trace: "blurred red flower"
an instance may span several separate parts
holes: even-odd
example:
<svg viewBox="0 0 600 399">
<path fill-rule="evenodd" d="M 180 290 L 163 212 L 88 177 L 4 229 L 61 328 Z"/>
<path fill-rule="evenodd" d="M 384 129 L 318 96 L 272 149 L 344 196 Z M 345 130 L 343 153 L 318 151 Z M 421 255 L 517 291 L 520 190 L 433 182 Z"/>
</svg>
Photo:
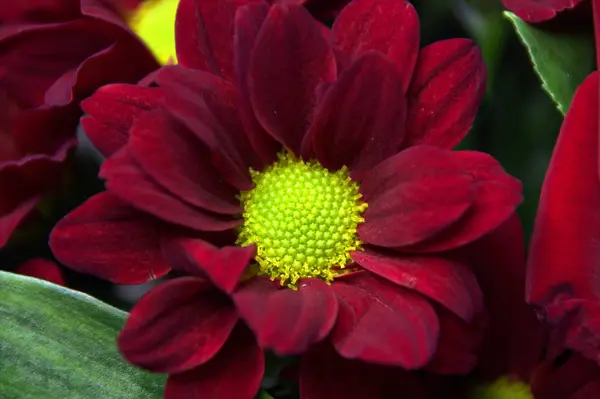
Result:
<svg viewBox="0 0 600 399">
<path fill-rule="evenodd" d="M 0 12 L 0 130 L 0 247 L 4 246 L 16 227 L 35 207 L 43 195 L 57 186 L 67 154 L 75 144 L 75 132 L 81 112 L 77 103 L 100 86 L 112 82 L 136 82 L 159 66 L 145 47 L 127 27 L 116 10 L 100 0 L 49 0 L 11 2 L 4 4 Z"/>
</svg>

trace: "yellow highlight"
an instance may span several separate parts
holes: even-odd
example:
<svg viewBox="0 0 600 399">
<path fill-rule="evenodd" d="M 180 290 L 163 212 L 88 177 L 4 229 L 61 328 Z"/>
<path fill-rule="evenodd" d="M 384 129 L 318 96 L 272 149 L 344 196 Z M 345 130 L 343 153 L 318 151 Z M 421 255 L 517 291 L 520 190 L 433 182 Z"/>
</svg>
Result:
<svg viewBox="0 0 600 399">
<path fill-rule="evenodd" d="M 332 173 L 315 161 L 306 162 L 294 158 L 291 154 L 281 153 L 277 162 L 260 172 L 249 170 L 256 188 L 240 193 L 244 222 L 240 229 L 237 244 L 242 246 L 257 245 L 258 274 L 279 280 L 281 285 L 294 289 L 299 278 L 318 278 L 330 283 L 335 277 L 348 272 L 345 266 L 353 262 L 349 252 L 362 249 L 362 244 L 357 235 L 357 226 L 364 221 L 362 214 L 368 205 L 362 201 L 358 184 L 351 179 L 346 167 Z"/>
<path fill-rule="evenodd" d="M 130 17 L 128 23 L 131 28 L 149 48 L 162 65 L 170 61 L 177 63 L 175 43 L 175 17 L 179 0 L 145 0 L 133 13 Z"/>
<path fill-rule="evenodd" d="M 490 384 L 477 386 L 472 391 L 470 397 L 472 399 L 534 399 L 529 386 L 523 382 L 518 380 L 515 380 L 504 377 Z"/>
</svg>

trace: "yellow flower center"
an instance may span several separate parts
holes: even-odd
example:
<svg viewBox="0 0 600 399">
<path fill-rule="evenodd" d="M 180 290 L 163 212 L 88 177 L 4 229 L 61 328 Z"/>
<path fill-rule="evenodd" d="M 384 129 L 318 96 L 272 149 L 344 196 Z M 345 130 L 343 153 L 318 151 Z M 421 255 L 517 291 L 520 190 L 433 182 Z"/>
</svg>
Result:
<svg viewBox="0 0 600 399">
<path fill-rule="evenodd" d="M 241 193 L 240 198 L 243 208 L 243 221 L 237 242 L 241 246 L 257 244 L 258 275 L 269 276 L 272 280 L 279 279 L 281 284 L 294 289 L 298 278 L 318 278 L 330 283 L 336 276 L 346 272 L 345 266 L 352 262 L 350 251 L 361 250 L 361 243 L 357 235 L 357 225 L 364 221 L 361 215 L 368 206 L 362 201 L 358 184 L 351 179 L 345 167 L 332 173 L 315 161 L 306 162 L 295 158 L 288 153 L 278 155 L 278 161 L 261 172 L 250 170 L 255 188 Z"/>
<path fill-rule="evenodd" d="M 529 386 L 523 382 L 518 380 L 514 380 L 507 378 L 501 378 L 490 384 L 477 386 L 471 393 L 471 398 L 476 399 L 534 399 Z"/>
<path fill-rule="evenodd" d="M 179 0 L 145 0 L 132 14 L 128 20 L 128 23 L 131 28 L 149 48 L 161 64 L 166 64 L 170 60 L 177 63 L 175 45 L 175 20 L 176 12 Z"/>
</svg>

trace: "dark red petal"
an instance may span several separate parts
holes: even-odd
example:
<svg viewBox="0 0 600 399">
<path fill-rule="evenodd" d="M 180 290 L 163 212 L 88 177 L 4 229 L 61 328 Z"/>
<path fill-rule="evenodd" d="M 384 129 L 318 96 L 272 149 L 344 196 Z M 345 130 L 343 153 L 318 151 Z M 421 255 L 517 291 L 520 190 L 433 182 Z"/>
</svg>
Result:
<svg viewBox="0 0 600 399">
<path fill-rule="evenodd" d="M 303 158 L 310 159 L 314 153 L 322 165 L 335 171 L 345 165 L 351 170 L 364 170 L 374 166 L 388 157 L 396 153 L 405 135 L 406 101 L 403 91 L 400 77 L 392 64 L 378 53 L 370 52 L 361 57 L 348 69 L 342 73 L 336 82 L 329 87 L 318 107 L 312 124 L 302 144 Z"/>
<path fill-rule="evenodd" d="M 13 233 L 21 223 L 36 207 L 41 197 L 34 196 L 36 197 L 31 197 L 21 202 L 15 207 L 10 210 L 0 214 L 0 248 L 5 246 Z"/>
<path fill-rule="evenodd" d="M 484 319 L 480 317 L 470 324 L 466 323 L 453 314 L 444 309 L 436 306 L 436 313 L 440 322 L 440 337 L 435 355 L 431 362 L 427 365 L 427 370 L 437 374 L 448 375 L 465 375 L 472 371 L 477 364 L 480 346 L 484 335 Z"/>
<path fill-rule="evenodd" d="M 146 111 L 156 109 L 162 104 L 164 96 L 162 89 L 123 84 L 111 84 L 101 88 L 88 98 L 81 102 L 81 107 L 87 115 L 80 120 L 86 134 L 97 149 L 107 158 L 127 143 L 129 136 L 129 131 L 135 119 Z"/>
<path fill-rule="evenodd" d="M 369 205 L 364 214 L 365 222 L 358 227 L 358 233 L 361 240 L 366 243 L 388 247 L 400 247 L 420 242 L 429 238 L 456 222 L 467 212 L 473 201 L 475 190 L 473 179 L 462 170 L 451 152 L 432 147 L 418 146 L 404 151 L 386 160 L 365 174 L 361 189 L 365 200 Z"/>
<path fill-rule="evenodd" d="M 472 206 L 462 218 L 456 223 L 429 240 L 419 243 L 412 247 L 402 249 L 406 251 L 417 252 L 437 252 L 459 247 L 475 240 L 492 231 L 511 217 L 523 199 L 521 182 L 506 173 L 498 161 L 487 154 L 471 151 L 452 152 L 464 171 L 472 176 L 476 190 L 475 198 Z"/>
<path fill-rule="evenodd" d="M 338 303 L 332 290 L 325 282 L 315 279 L 299 279 L 297 290 L 279 287 L 278 283 L 272 282 L 266 277 L 255 277 L 247 283 L 240 286 L 234 294 L 233 298 L 240 316 L 254 332 L 261 347 L 273 350 L 277 353 L 291 355 L 302 353 L 311 345 L 324 339 L 329 333 L 334 325 L 338 309 Z"/>
<path fill-rule="evenodd" d="M 444 148 L 452 148 L 461 141 L 471 128 L 485 90 L 485 67 L 479 48 L 469 39 L 451 39 L 432 43 L 421 50 L 408 95 L 407 137 L 402 147 L 407 147 L 420 144 L 435 145 Z"/>
<path fill-rule="evenodd" d="M 107 180 L 106 185 L 107 190 L 124 200 L 130 203 L 136 208 L 144 211 L 165 221 L 186 227 L 202 231 L 222 231 L 230 229 L 238 225 L 241 221 L 215 214 L 190 205 L 167 192 L 142 171 L 129 154 L 128 148 L 124 147 L 109 159 L 105 161 L 101 168 L 100 176 Z"/>
<path fill-rule="evenodd" d="M 175 24 L 175 37 L 178 62 L 183 66 L 206 71 L 230 81 L 234 81 L 233 50 L 234 15 L 238 7 L 255 2 L 262 2 L 262 0 L 180 0 L 178 7 Z"/>
<path fill-rule="evenodd" d="M 419 18 L 414 8 L 409 2 L 402 0 L 355 0 L 345 7 L 336 20 L 332 29 L 332 39 L 342 65 L 346 66 L 356 57 L 370 50 L 376 50 L 387 56 L 394 64 L 400 75 L 401 81 L 405 91 L 408 89 L 419 52 Z"/>
<path fill-rule="evenodd" d="M 152 289 L 134 306 L 118 338 L 119 350 L 129 362 L 154 372 L 175 373 L 186 371 L 210 361 L 221 349 L 229 337 L 238 319 L 234 308 L 228 300 L 207 281 L 193 277 L 184 277 L 165 282 Z"/>
<path fill-rule="evenodd" d="M 401 391 L 402 397 L 413 399 L 425 399 L 425 388 L 416 375 L 407 372 L 399 368 L 393 368 L 345 359 L 338 355 L 329 344 L 314 346 L 301 360 L 300 379 L 300 399 L 328 399 L 335 398 L 354 399 L 377 398 L 393 398 Z"/>
<path fill-rule="evenodd" d="M 534 374 L 531 380 L 531 388 L 535 398 L 546 399 L 589 399 L 599 397 L 592 392 L 586 392 L 587 389 L 598 389 L 597 385 L 600 381 L 600 368 L 596 362 L 585 358 L 578 354 L 567 354 L 563 353 L 560 358 L 551 358 L 542 362 L 537 366 Z M 578 396 L 581 391 L 582 395 Z"/>
<path fill-rule="evenodd" d="M 163 67 L 156 79 L 166 92 L 166 102 L 169 112 L 201 139 L 212 150 L 212 161 L 224 177 L 234 186 L 242 190 L 251 189 L 251 181 L 249 176 L 248 167 L 259 168 L 260 163 L 249 143 L 242 125 L 237 115 L 235 87 L 230 83 L 206 72 L 184 68 L 180 66 Z"/>
<path fill-rule="evenodd" d="M 332 287 L 339 300 L 339 312 L 336 324 L 331 337 L 333 344 L 340 355 L 348 359 L 355 359 L 379 364 L 399 366 L 409 370 L 423 367 L 431 360 L 436 350 L 439 331 L 439 323 L 434 310 L 427 300 L 419 295 L 367 274 L 360 274 L 342 281 L 333 283 Z"/>
<path fill-rule="evenodd" d="M 573 8 L 583 0 L 502 0 L 505 7 L 516 14 L 522 19 L 529 23 L 536 23 L 545 21 L 553 18 L 560 12 Z"/>
<path fill-rule="evenodd" d="M 464 264 L 439 257 L 415 257 L 386 255 L 370 250 L 363 252 L 352 252 L 352 258 L 365 269 L 403 287 L 416 291 L 425 296 L 438 302 L 464 320 L 469 321 L 483 309 L 483 296 L 473 273 Z"/>
<path fill-rule="evenodd" d="M 238 113 L 243 124 L 247 135 L 254 149 L 265 164 L 269 164 L 275 160 L 275 155 L 280 148 L 280 144 L 264 130 L 256 118 L 251 102 L 248 84 L 248 71 L 250 64 L 252 50 L 261 27 L 268 14 L 269 8 L 266 4 L 258 3 L 253 3 L 238 9 L 235 16 L 234 53 L 236 80 Z"/>
<path fill-rule="evenodd" d="M 160 185 L 177 197 L 194 206 L 210 211 L 223 214 L 236 214 L 242 211 L 239 202 L 235 199 L 236 191 L 221 178 L 218 171 L 210 161 L 210 151 L 202 142 L 183 126 L 174 120 L 166 113 L 161 111 L 154 111 L 139 118 L 131 129 L 129 151 L 141 168 Z"/>
<path fill-rule="evenodd" d="M 181 253 L 185 258 L 187 263 L 194 265 L 196 270 L 201 271 L 219 288 L 226 293 L 231 293 L 236 287 L 250 262 L 255 255 L 257 249 L 254 245 L 245 247 L 229 246 L 221 248 L 216 247 L 201 239 L 184 237 L 173 240 L 168 244 L 167 252 L 176 251 Z M 178 264 L 172 266 L 178 268 Z M 172 259 L 168 255 L 167 258 Z"/>
<path fill-rule="evenodd" d="M 135 210 L 109 193 L 103 192 L 92 197 L 57 223 L 51 233 L 49 243 L 55 257 L 64 264 L 78 271 L 96 276 L 118 284 L 140 284 L 164 275 L 170 270 L 170 266 L 164 261 L 160 249 L 159 240 L 161 235 L 165 230 L 165 226 Z"/>
<path fill-rule="evenodd" d="M 258 120 L 269 133 L 287 148 L 298 156 L 302 141 L 311 121 L 316 103 L 316 88 L 320 83 L 334 80 L 336 75 L 336 66 L 333 53 L 326 39 L 322 29 L 306 10 L 300 6 L 284 2 L 272 7 L 258 35 L 251 58 L 249 72 L 249 88 L 252 104 Z"/>
<path fill-rule="evenodd" d="M 255 398 L 263 377 L 265 363 L 263 351 L 257 345 L 252 333 L 239 322 L 225 344 L 217 354 L 208 363 L 183 373 L 170 375 L 167 381 L 165 392 L 165 399 L 203 399 L 208 398 L 231 399 L 251 399 Z"/>
<path fill-rule="evenodd" d="M 64 278 L 60 269 L 55 262 L 40 258 L 35 258 L 29 260 L 18 266 L 15 272 L 21 274 L 45 280 L 62 286 L 66 285 Z"/>
</svg>

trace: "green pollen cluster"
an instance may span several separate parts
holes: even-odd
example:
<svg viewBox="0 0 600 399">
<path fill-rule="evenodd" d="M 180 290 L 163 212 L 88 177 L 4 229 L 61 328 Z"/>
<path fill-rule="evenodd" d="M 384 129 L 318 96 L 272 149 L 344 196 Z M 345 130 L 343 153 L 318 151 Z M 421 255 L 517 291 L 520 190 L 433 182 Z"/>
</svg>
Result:
<svg viewBox="0 0 600 399">
<path fill-rule="evenodd" d="M 343 268 L 352 261 L 349 252 L 362 249 L 357 234 L 357 226 L 364 221 L 361 215 L 368 205 L 361 200 L 358 184 L 351 180 L 345 167 L 332 173 L 315 161 L 307 162 L 296 159 L 288 153 L 281 153 L 277 162 L 260 172 L 250 171 L 256 188 L 241 193 L 240 198 L 243 208 L 243 224 L 240 229 L 237 243 L 242 246 L 257 244 L 258 274 L 268 276 L 273 280 L 280 279 L 281 284 L 295 289 L 298 278 L 318 278 L 330 283 L 337 275 L 344 272 Z"/>
</svg>

